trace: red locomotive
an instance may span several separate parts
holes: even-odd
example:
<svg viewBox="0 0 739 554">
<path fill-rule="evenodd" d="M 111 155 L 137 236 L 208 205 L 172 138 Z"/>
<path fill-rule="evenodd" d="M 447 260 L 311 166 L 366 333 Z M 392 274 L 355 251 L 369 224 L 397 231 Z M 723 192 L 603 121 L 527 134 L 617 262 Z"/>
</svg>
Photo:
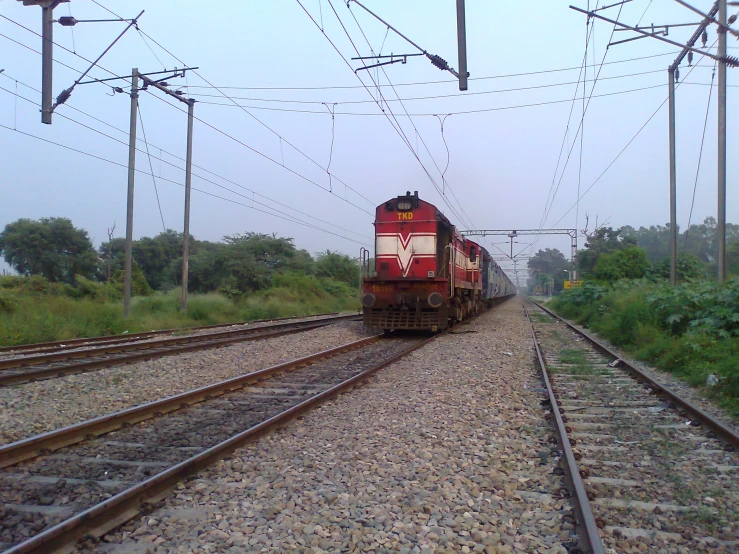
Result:
<svg viewBox="0 0 739 554">
<path fill-rule="evenodd" d="M 497 300 L 515 294 L 515 287 L 487 251 L 478 244 L 463 237 L 435 206 L 419 199 L 417 192 L 405 194 L 380 205 L 376 210 L 375 229 L 375 270 L 369 275 L 368 256 L 363 257 L 364 274 L 362 299 L 365 326 L 386 330 L 407 329 L 436 331 L 446 329 L 451 324 L 477 313 Z"/>
</svg>

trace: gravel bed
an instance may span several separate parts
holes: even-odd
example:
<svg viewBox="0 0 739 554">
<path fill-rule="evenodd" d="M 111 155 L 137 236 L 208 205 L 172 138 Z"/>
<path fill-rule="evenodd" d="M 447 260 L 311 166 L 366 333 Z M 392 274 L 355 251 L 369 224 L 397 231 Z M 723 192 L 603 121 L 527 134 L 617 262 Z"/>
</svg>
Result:
<svg viewBox="0 0 739 554">
<path fill-rule="evenodd" d="M 520 303 L 515 298 L 373 376 L 366 385 L 339 397 L 247 447 L 175 489 L 168 497 L 166 506 L 111 533 L 100 544 L 81 547 L 85 552 L 407 552 L 566 553 L 573 531 L 570 501 L 559 497 L 564 482 L 553 470 L 559 465 L 551 443 L 552 429 L 544 417 L 542 384 L 532 362 L 532 345 Z"/>
<path fill-rule="evenodd" d="M 625 361 L 638 369 L 659 383 L 663 384 L 687 400 L 696 405 L 706 412 L 739 430 L 739 416 L 734 416 L 716 404 L 715 400 L 708 398 L 705 394 L 711 389 L 702 389 L 693 387 L 672 374 L 633 359 L 619 347 L 611 345 L 607 340 L 593 331 L 578 325 L 571 321 L 566 320 L 577 328 L 592 335 Z"/>
<path fill-rule="evenodd" d="M 315 330 L 252 342 L 237 343 L 226 347 L 180 354 L 143 362 L 119 366 L 32 383 L 0 388 L 0 444 L 5 444 L 112 412 L 186 391 L 357 340 L 369 335 L 360 322 L 342 322 Z"/>
</svg>

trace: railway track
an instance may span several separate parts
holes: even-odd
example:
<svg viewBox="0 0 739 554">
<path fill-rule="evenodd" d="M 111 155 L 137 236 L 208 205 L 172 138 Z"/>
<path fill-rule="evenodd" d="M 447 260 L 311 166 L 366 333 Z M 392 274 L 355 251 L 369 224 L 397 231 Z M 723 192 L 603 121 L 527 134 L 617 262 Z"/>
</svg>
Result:
<svg viewBox="0 0 739 554">
<path fill-rule="evenodd" d="M 570 479 L 573 498 L 579 506 L 581 549 L 587 552 L 739 552 L 739 435 L 731 426 L 719 421 L 623 361 L 588 334 L 578 330 L 536 303 L 524 303 L 559 436 L 562 464 Z"/>
<path fill-rule="evenodd" d="M 69 350 L 80 348 L 146 340 L 158 337 L 204 332 L 231 327 L 275 323 L 289 320 L 330 317 L 339 315 L 337 311 L 309 316 L 299 316 L 263 319 L 245 322 L 237 322 L 203 326 L 161 330 L 117 335 L 110 335 L 28 344 L 12 346 L 0 347 L 0 356 L 22 355 Z"/>
<path fill-rule="evenodd" d="M 7 386 L 91 371 L 114 365 L 137 362 L 179 353 L 215 348 L 239 342 L 258 340 L 315 329 L 341 321 L 354 320 L 360 317 L 355 315 L 333 315 L 326 317 L 299 322 L 287 321 L 263 326 L 183 336 L 147 339 L 133 339 L 110 341 L 101 341 L 97 344 L 89 347 L 74 346 L 72 350 L 41 352 L 34 351 L 25 355 L 0 358 L 0 386 Z"/>
<path fill-rule="evenodd" d="M 82 537 L 93 540 L 126 521 L 156 507 L 177 482 L 222 458 L 249 441 L 344 390 L 359 385 L 366 377 L 436 338 L 396 337 L 370 337 L 333 349 L 172 397 L 143 405 L 0 447 L 0 488 L 3 500 L 0 516 L 0 548 L 9 553 L 48 552 L 72 545 Z"/>
</svg>

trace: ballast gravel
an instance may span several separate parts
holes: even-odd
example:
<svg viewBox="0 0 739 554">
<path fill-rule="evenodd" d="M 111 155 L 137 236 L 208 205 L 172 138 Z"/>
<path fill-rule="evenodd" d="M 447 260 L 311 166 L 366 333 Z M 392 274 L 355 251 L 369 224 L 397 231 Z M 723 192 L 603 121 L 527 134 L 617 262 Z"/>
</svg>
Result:
<svg viewBox="0 0 739 554">
<path fill-rule="evenodd" d="M 184 353 L 127 365 L 119 365 L 90 372 L 8 387 L 0 388 L 0 444 L 5 444 L 130 407 L 187 391 L 246 373 L 349 343 L 369 335 L 360 322 L 342 322 L 314 330 L 262 340 L 239 343 L 222 348 Z"/>
<path fill-rule="evenodd" d="M 669 388 L 683 398 L 689 401 L 714 417 L 731 426 L 739 433 L 739 417 L 718 406 L 715 400 L 710 397 L 710 386 L 698 388 L 692 386 L 675 375 L 661 370 L 642 362 L 635 360 L 620 348 L 611 344 L 608 340 L 600 336 L 595 332 L 567 320 L 571 324 L 576 328 L 590 334 L 599 341 L 605 344 L 612 351 L 625 361 L 659 383 Z"/>
<path fill-rule="evenodd" d="M 550 424 L 546 421 L 541 380 L 533 365 L 531 339 L 519 299 L 512 299 L 371 377 L 367 384 L 343 395 L 240 450 L 171 492 L 164 506 L 107 535 L 99 544 L 82 547 L 85 552 L 392 552 L 411 553 L 456 552 L 511 553 L 515 552 L 566 553 L 574 531 L 570 501 L 559 496 L 563 489 Z"/>
</svg>

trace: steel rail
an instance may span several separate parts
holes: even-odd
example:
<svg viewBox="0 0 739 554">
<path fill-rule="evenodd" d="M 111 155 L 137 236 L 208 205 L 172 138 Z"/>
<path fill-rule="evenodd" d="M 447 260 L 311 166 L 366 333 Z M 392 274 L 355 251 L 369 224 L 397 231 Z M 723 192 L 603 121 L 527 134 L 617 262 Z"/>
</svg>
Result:
<svg viewBox="0 0 739 554">
<path fill-rule="evenodd" d="M 0 446 L 0 468 L 4 468 L 85 440 L 94 438 L 153 417 L 176 411 L 241 388 L 264 379 L 315 361 L 368 345 L 379 340 L 380 336 L 373 336 L 293 360 L 229 379 L 210 385 L 95 418 L 66 427 Z"/>
<path fill-rule="evenodd" d="M 272 331 L 276 326 L 271 326 L 256 328 L 247 333 L 233 331 L 237 335 L 216 340 L 192 340 L 192 337 L 179 339 L 169 348 L 154 350 L 163 346 L 161 342 L 144 344 L 153 346 L 146 346 L 138 349 L 138 344 L 129 345 L 125 348 L 100 352 L 89 349 L 87 357 L 119 353 L 129 349 L 137 352 L 128 355 L 94 360 L 63 366 L 16 372 L 10 371 L 5 374 L 0 373 L 0 387 L 19 384 L 84 372 L 88 372 L 112 366 L 149 360 L 166 356 L 201 350 L 217 348 L 240 342 L 246 342 L 260 340 L 317 329 L 330 325 L 333 321 L 324 321 L 314 322 L 294 328 Z M 293 326 L 297 324 L 291 323 L 284 326 Z"/>
<path fill-rule="evenodd" d="M 171 488 L 186 477 L 204 469 L 246 444 L 265 434 L 275 427 L 282 426 L 295 417 L 346 390 L 356 386 L 373 373 L 391 364 L 446 333 L 441 333 L 425 340 L 398 354 L 246 430 L 108 499 L 7 550 L 6 554 L 46 553 L 68 546 L 75 541 L 86 536 L 98 537 L 127 521 L 147 511 L 165 496 Z M 377 341 L 380 337 L 371 337 L 340 348 Z M 320 354 L 301 359 L 304 363 Z M 337 351 L 333 349 L 321 354 Z"/>
<path fill-rule="evenodd" d="M 624 368 L 633 374 L 638 381 L 648 383 L 651 388 L 665 395 L 696 419 L 702 421 L 735 447 L 739 447 L 739 432 L 684 398 L 676 392 L 635 367 L 590 334 L 580 329 L 533 300 L 528 299 L 546 313 L 565 324 L 571 329 L 587 340 L 597 349 L 608 356 L 619 360 L 624 364 L 619 368 Z"/>
<path fill-rule="evenodd" d="M 212 325 L 191 327 L 164 329 L 160 330 L 127 334 L 80 338 L 12 346 L 0 347 L 0 354 L 5 353 L 17 354 L 27 351 L 38 351 L 52 349 L 62 349 L 78 347 L 88 345 L 102 345 L 107 343 L 126 342 L 140 340 L 161 335 L 169 335 L 179 333 L 191 333 L 206 330 L 234 326 L 250 325 L 261 323 L 266 323 L 312 317 L 319 317 L 338 316 L 339 312 L 331 312 L 311 315 L 261 319 L 250 321 L 225 323 Z"/>
<path fill-rule="evenodd" d="M 548 375 L 548 371 L 541 352 L 535 330 L 524 301 L 522 303 L 523 309 L 529 325 L 538 362 L 547 391 L 561 446 L 565 454 L 566 470 L 571 481 L 574 492 L 574 497 L 580 516 L 580 520 L 584 528 L 587 545 L 579 545 L 581 549 L 585 546 L 585 550 L 594 554 L 605 554 L 605 549 L 602 543 L 595 518 L 585 488 L 565 425 Z"/>
</svg>

